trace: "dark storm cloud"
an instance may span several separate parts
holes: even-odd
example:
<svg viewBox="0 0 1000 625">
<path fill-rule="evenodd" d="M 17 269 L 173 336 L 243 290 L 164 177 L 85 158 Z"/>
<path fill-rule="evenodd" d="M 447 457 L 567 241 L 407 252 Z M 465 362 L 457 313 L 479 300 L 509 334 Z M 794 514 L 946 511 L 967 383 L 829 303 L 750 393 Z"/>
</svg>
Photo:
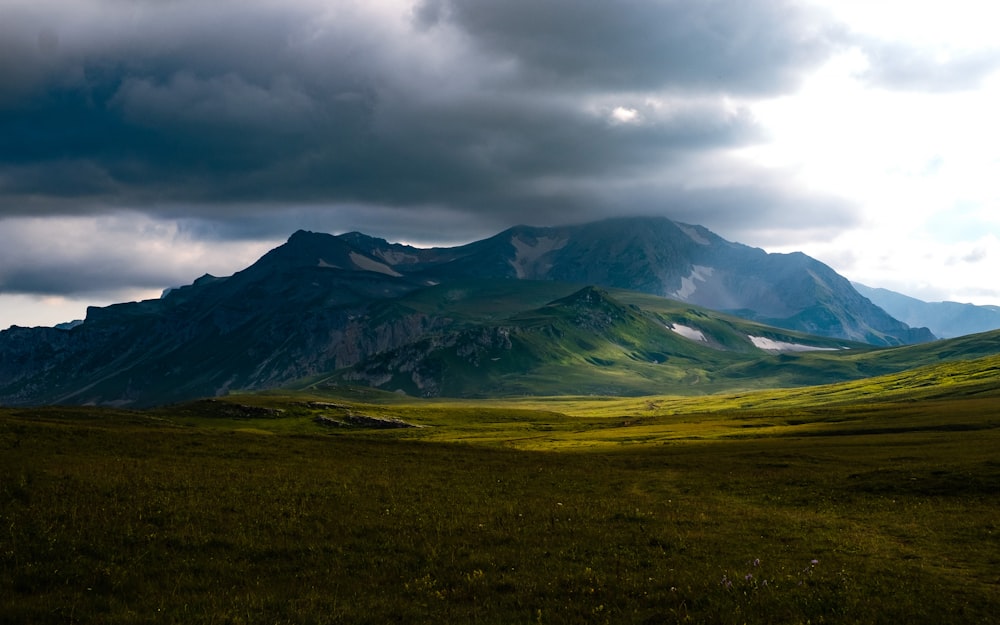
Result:
<svg viewBox="0 0 1000 625">
<path fill-rule="evenodd" d="M 507 0 L 503 2 L 484 2 L 476 0 L 425 0 L 417 13 L 420 23 L 428 27 L 449 21 L 461 27 L 482 47 L 516 62 L 524 77 L 536 84 L 557 84 L 560 88 L 648 90 L 667 89 L 718 93 L 775 94 L 794 88 L 804 72 L 821 62 L 838 46 L 843 33 L 820 12 L 786 0 L 717 1 L 581 0 Z"/>
<path fill-rule="evenodd" d="M 51 196 L 53 212 L 68 210 L 57 198 L 73 196 L 80 211 L 89 211 L 104 205 L 146 205 L 159 200 L 199 201 L 224 198 L 231 188 L 250 187 L 245 193 L 265 191 L 275 177 L 290 187 L 308 183 L 289 163 L 311 159 L 321 139 L 340 146 L 356 142 L 371 105 L 357 96 L 357 67 L 337 62 L 347 54 L 336 23 L 319 43 L 306 42 L 315 16 L 301 8 L 280 9 L 259 4 L 213 3 L 206 9 L 200 3 L 136 4 L 104 2 L 81 3 L 80 14 L 61 23 L 59 14 L 27 15 L 21 24 L 6 22 L 0 29 L 0 38 L 8 49 L 5 58 L 22 60 L 0 65 L 0 168 L 0 187 L 6 211 L 35 213 L 48 207 L 37 199 Z M 62 44 L 39 46 L 30 35 L 37 27 L 41 36 L 52 31 L 49 20 L 66 31 Z M 109 23 L 93 23 L 99 9 L 108 9 Z M 86 175 L 58 175 L 76 167 Z M 122 7 L 132 7 L 132 16 L 119 15 Z M 43 47 L 60 47 L 57 56 Z"/>
<path fill-rule="evenodd" d="M 136 290 L 152 291 L 153 296 L 165 287 L 186 284 L 207 272 L 219 275 L 228 275 L 249 265 L 277 243 L 272 234 L 256 238 L 253 233 L 238 233 L 234 236 L 215 236 L 211 228 L 240 223 L 237 219 L 225 222 L 190 219 L 173 222 L 136 213 L 117 212 L 100 216 L 28 218 L 0 220 L 0 297 L 13 294 L 99 297 L 114 301 L 134 298 Z"/>
<path fill-rule="evenodd" d="M 517 223 L 552 225 L 626 214 L 662 214 L 711 227 L 734 239 L 768 224 L 770 231 L 851 221 L 850 206 L 796 192 L 788 182 L 724 158 L 726 151 L 763 140 L 749 109 L 752 99 L 786 92 L 836 48 L 839 30 L 820 14 L 776 0 L 689 2 L 599 2 L 588 0 L 473 2 L 229 1 L 33 0 L 6 6 L 0 28 L 0 293 L 92 293 L 120 287 L 155 288 L 192 280 L 203 257 L 173 260 L 168 250 L 202 241 L 279 241 L 298 228 L 337 232 L 356 229 L 395 240 L 449 245 L 484 237 Z M 148 235 L 165 249 L 158 255 L 144 253 L 144 221 L 113 217 L 117 232 L 95 225 L 72 250 L 47 249 L 37 243 L 41 226 L 22 218 L 139 215 L 177 227 L 179 235 Z M 73 223 L 62 220 L 61 236 L 72 236 Z"/>
<path fill-rule="evenodd" d="M 58 10 L 59 3 L 24 5 L 0 26 L 0 137 L 0 208 L 5 214 L 82 213 L 122 207 L 176 216 L 228 219 L 286 204 L 439 207 L 476 213 L 503 211 L 555 221 L 565 211 L 602 212 L 589 188 L 596 179 L 611 182 L 668 167 L 692 154 L 747 144 L 756 138 L 753 120 L 738 104 L 724 103 L 719 95 L 777 93 L 792 87 L 800 75 L 830 53 L 830 30 L 818 16 L 784 2 L 528 2 L 476 3 L 455 1 L 369 10 L 352 3 L 124 2 L 97 0 Z M 635 111 L 642 123 L 620 124 L 610 115 L 617 105 Z M 667 112 L 651 108 L 648 100 L 659 93 L 678 94 Z"/>
<path fill-rule="evenodd" d="M 0 294 L 68 294 L 113 292 L 122 288 L 160 288 L 175 281 L 177 276 L 176 268 L 164 262 L 148 232 L 136 228 L 122 229 L 106 219 L 98 228 L 88 225 L 68 223 L 45 224 L 20 222 L 4 224 L 0 231 Z M 99 235 L 100 245 L 93 246 L 93 241 Z"/>
<path fill-rule="evenodd" d="M 29 264 L 14 263 L 0 273 L 0 293 L 36 294 L 34 295 L 97 293 L 113 292 L 125 285 L 131 288 L 161 288 L 172 281 L 168 271 L 156 271 L 148 267 L 136 268 L 131 259 L 117 258 L 103 259 L 96 263 L 91 256 L 86 264 L 81 264 L 72 271 L 65 271 L 66 259 L 53 258 L 51 263 L 33 262 Z"/>
<path fill-rule="evenodd" d="M 829 234 L 859 226 L 862 217 L 856 205 L 843 198 L 797 190 L 775 181 L 759 181 L 755 184 L 746 183 L 722 188 L 667 192 L 663 199 L 668 202 L 670 216 L 679 221 L 697 224 L 711 224 L 712 229 L 723 237 L 757 246 L 784 245 L 791 241 L 807 239 L 816 236 L 821 239 Z"/>
</svg>

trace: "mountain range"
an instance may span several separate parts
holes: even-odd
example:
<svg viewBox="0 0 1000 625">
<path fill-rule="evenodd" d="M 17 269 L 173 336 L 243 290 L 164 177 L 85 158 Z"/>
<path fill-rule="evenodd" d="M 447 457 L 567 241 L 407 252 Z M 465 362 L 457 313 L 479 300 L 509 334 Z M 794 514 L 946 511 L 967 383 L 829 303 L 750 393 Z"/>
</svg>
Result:
<svg viewBox="0 0 1000 625">
<path fill-rule="evenodd" d="M 455 248 L 421 249 L 389 243 L 356 232 L 339 237 L 381 265 L 368 268 L 436 283 L 457 278 L 499 278 L 545 280 L 628 289 L 674 299 L 788 329 L 880 345 L 894 345 L 933 340 L 933 334 L 925 328 L 910 328 L 861 296 L 848 281 L 826 265 L 802 253 L 774 254 L 725 240 L 701 226 L 682 224 L 663 218 L 621 218 L 579 225 L 545 228 L 518 226 L 481 241 Z"/>
<path fill-rule="evenodd" d="M 451 248 L 416 248 L 353 232 L 338 236 L 300 231 L 246 269 L 228 277 L 204 276 L 157 299 L 89 309 L 84 322 L 53 328 L 11 328 L 0 333 L 0 404 L 89 403 L 142 406 L 222 394 L 234 389 L 264 389 L 293 384 L 364 384 L 420 395 L 708 392 L 725 388 L 811 384 L 901 370 L 912 360 L 934 355 L 875 358 L 873 348 L 932 342 L 934 335 L 926 328 L 912 328 L 883 311 L 829 267 L 803 254 L 774 254 L 722 239 L 707 229 L 662 218 L 623 218 L 587 224 L 545 228 L 518 226 L 481 241 Z M 959 356 L 988 349 L 974 341 L 952 350 Z"/>
<path fill-rule="evenodd" d="M 938 302 L 927 302 L 886 289 L 869 287 L 858 283 L 852 283 L 856 290 L 894 317 L 912 326 L 926 326 L 938 338 L 950 338 L 989 331 L 1000 328 L 1000 306 L 978 305 L 948 301 Z"/>
</svg>

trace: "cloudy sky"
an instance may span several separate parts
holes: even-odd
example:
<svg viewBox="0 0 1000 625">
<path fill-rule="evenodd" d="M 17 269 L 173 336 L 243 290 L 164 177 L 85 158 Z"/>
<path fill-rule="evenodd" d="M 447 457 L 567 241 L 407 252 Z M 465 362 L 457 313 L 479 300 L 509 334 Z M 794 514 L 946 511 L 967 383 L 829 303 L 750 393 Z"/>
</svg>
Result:
<svg viewBox="0 0 1000 625">
<path fill-rule="evenodd" d="M 1000 6 L 988 0 L 616 0 L 0 0 L 0 325 L 46 325 L 83 317 L 86 306 L 155 297 L 166 287 L 239 270 L 300 228 L 337 233 L 353 230 L 419 245 L 466 243 L 519 223 L 551 225 L 633 214 L 658 215 L 707 226 L 725 238 L 776 252 L 805 251 L 851 279 L 924 298 L 1000 305 L 1000 45 L 995 43 Z"/>
</svg>

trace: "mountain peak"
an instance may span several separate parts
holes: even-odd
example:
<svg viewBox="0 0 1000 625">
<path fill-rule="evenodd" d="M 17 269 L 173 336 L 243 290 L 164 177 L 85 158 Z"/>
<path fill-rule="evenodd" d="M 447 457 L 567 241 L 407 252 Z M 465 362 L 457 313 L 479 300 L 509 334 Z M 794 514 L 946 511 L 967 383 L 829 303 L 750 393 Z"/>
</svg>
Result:
<svg viewBox="0 0 1000 625">
<path fill-rule="evenodd" d="M 291 243 L 300 244 L 303 242 L 320 237 L 332 236 L 324 233 L 319 233 L 302 229 L 299 229 L 289 236 L 286 243 Z"/>
<path fill-rule="evenodd" d="M 286 269 L 295 267 L 316 266 L 323 261 L 330 263 L 346 254 L 350 247 L 333 235 L 302 230 L 298 230 L 290 236 L 286 243 L 270 251 L 254 264 L 250 269 L 273 268 Z"/>
<path fill-rule="evenodd" d="M 595 286 L 589 285 L 567 296 L 554 301 L 549 305 L 574 306 L 595 307 L 605 305 L 617 305 L 605 290 Z"/>
<path fill-rule="evenodd" d="M 353 231 L 337 235 L 337 238 L 354 245 L 358 245 L 369 246 L 374 244 L 378 244 L 384 246 L 389 245 L 388 241 L 382 238 L 374 237 L 358 231 Z"/>
<path fill-rule="evenodd" d="M 600 331 L 624 320 L 628 317 L 629 313 L 625 306 L 616 301 L 603 289 L 593 286 L 587 286 L 565 297 L 555 300 L 542 309 L 550 313 L 571 315 L 574 325 L 595 331 Z"/>
</svg>

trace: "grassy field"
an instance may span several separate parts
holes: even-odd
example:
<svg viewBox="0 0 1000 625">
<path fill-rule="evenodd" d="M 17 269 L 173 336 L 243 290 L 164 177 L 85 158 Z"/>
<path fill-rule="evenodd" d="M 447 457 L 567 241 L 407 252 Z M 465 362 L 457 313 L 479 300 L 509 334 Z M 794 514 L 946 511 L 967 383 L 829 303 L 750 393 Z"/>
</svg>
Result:
<svg viewBox="0 0 1000 625">
<path fill-rule="evenodd" d="M 935 623 L 994 623 L 1000 611 L 1000 395 L 992 359 L 837 386 L 698 398 L 561 398 L 490 402 L 427 402 L 343 388 L 334 396 L 259 394 L 140 412 L 78 408 L 0 409 L 0 623 Z M 315 418 L 341 419 L 351 415 L 399 419 L 425 427 L 379 430 L 323 426 Z"/>
</svg>

